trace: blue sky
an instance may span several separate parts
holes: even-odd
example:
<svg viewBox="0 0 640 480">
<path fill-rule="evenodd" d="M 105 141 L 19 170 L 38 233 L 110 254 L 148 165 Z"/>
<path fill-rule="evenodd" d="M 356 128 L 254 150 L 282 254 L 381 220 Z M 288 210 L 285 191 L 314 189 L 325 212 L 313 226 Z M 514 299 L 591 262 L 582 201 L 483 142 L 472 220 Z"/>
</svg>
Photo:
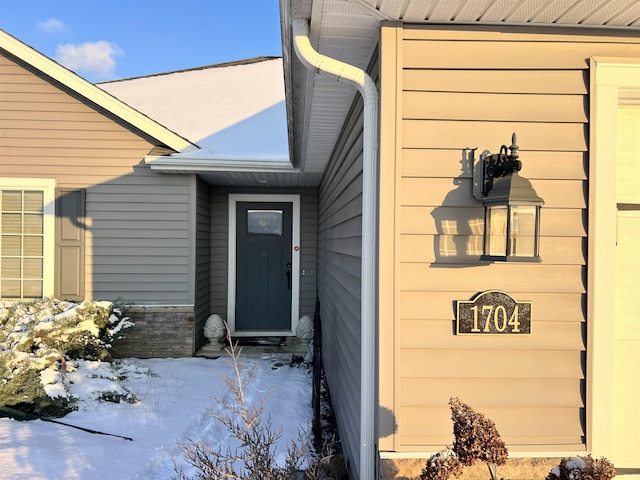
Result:
<svg viewBox="0 0 640 480">
<path fill-rule="evenodd" d="M 92 82 L 135 77 L 261 56 L 281 56 L 279 12 L 279 0 L 1 0 L 0 15 L 0 28 Z"/>
</svg>

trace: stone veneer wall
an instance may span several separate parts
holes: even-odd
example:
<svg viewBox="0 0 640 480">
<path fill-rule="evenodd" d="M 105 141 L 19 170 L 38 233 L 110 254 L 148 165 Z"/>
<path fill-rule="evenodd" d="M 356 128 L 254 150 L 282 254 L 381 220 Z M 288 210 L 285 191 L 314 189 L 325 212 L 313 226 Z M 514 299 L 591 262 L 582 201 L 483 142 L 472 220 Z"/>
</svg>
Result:
<svg viewBox="0 0 640 480">
<path fill-rule="evenodd" d="M 189 357 L 193 355 L 194 321 L 194 309 L 190 306 L 134 306 L 127 309 L 126 314 L 135 325 L 125 330 L 125 338 L 114 343 L 111 351 L 113 358 L 124 358 L 128 357 L 147 358 Z"/>
<path fill-rule="evenodd" d="M 562 458 L 509 458 L 504 466 L 497 466 L 498 477 L 511 480 L 543 480 L 553 467 L 559 464 Z M 381 479 L 386 480 L 410 480 L 419 479 L 421 472 L 425 465 L 426 459 L 381 459 Z M 486 480 L 490 478 L 488 467 L 485 462 L 477 462 L 472 466 L 463 468 L 463 474 L 459 477 L 455 477 L 459 480 Z M 580 455 L 587 455 L 583 451 Z"/>
</svg>

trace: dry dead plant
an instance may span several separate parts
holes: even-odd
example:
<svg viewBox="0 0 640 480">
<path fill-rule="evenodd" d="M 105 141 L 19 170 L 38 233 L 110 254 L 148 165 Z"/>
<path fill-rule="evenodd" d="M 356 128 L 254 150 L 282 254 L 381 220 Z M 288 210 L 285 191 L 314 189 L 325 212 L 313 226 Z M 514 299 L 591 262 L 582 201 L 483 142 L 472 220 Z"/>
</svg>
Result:
<svg viewBox="0 0 640 480">
<path fill-rule="evenodd" d="M 463 467 L 472 465 L 477 461 L 486 462 L 492 480 L 497 480 L 497 465 L 505 464 L 508 456 L 508 452 L 504 442 L 500 436 L 494 422 L 480 413 L 475 411 L 468 405 L 462 402 L 456 397 L 451 397 L 449 403 L 452 414 L 454 442 L 450 449 L 434 454 L 427 460 L 421 476 L 421 480 L 446 480 L 452 476 L 458 476 L 462 474 Z"/>
<path fill-rule="evenodd" d="M 563 458 L 558 466 L 554 467 L 545 478 L 545 480 L 610 480 L 616 476 L 616 471 L 614 466 L 609 460 L 604 457 L 597 459 L 592 458 L 591 453 L 586 456 L 580 456 Z"/>
<path fill-rule="evenodd" d="M 196 472 L 194 477 L 187 475 L 174 459 L 174 469 L 177 480 L 227 480 L 231 479 L 246 480 L 292 480 L 300 478 L 300 469 L 307 461 L 307 441 L 302 431 L 297 439 L 289 443 L 283 467 L 276 462 L 276 450 L 277 444 L 282 435 L 282 428 L 275 428 L 272 424 L 271 417 L 265 411 L 265 402 L 268 397 L 268 393 L 252 403 L 246 399 L 247 386 L 254 380 L 257 364 L 246 373 L 245 358 L 241 354 L 241 349 L 231 338 L 227 330 L 229 363 L 232 368 L 232 375 L 223 379 L 231 395 L 231 399 L 218 399 L 218 408 L 208 410 L 214 419 L 224 425 L 230 437 L 236 440 L 236 446 L 220 447 L 198 440 L 190 439 L 179 446 L 186 463 L 195 468 Z"/>
</svg>

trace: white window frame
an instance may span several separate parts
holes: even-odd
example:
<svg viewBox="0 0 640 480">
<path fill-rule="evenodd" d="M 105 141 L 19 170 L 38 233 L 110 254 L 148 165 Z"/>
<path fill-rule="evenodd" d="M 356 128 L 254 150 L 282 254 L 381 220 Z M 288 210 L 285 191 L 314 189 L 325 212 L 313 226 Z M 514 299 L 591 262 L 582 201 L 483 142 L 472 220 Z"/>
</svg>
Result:
<svg viewBox="0 0 640 480">
<path fill-rule="evenodd" d="M 254 194 L 229 194 L 228 269 L 228 290 L 227 313 L 227 324 L 232 334 L 236 336 L 274 336 L 274 331 L 264 331 L 236 332 L 235 327 L 236 293 L 236 236 L 237 232 L 236 209 L 238 202 L 276 202 L 292 204 L 292 272 L 291 319 L 291 330 L 279 332 L 286 336 L 294 336 L 297 327 L 299 314 L 300 280 L 300 195 Z"/>
<path fill-rule="evenodd" d="M 53 297 L 54 292 L 55 244 L 55 191 L 56 183 L 55 179 L 37 178 L 0 178 L 0 190 L 35 190 L 42 191 L 44 195 L 43 222 L 43 255 L 44 259 L 43 268 L 43 298 Z"/>
<path fill-rule="evenodd" d="M 621 58 L 593 57 L 590 61 L 590 100 L 589 193 L 588 264 L 587 293 L 587 449 L 597 455 L 610 457 L 612 453 L 613 387 L 613 367 L 614 337 L 612 317 L 615 305 L 615 286 L 612 280 L 615 274 L 615 251 L 617 226 L 616 197 L 617 119 L 619 105 L 640 105 L 640 58 Z"/>
</svg>

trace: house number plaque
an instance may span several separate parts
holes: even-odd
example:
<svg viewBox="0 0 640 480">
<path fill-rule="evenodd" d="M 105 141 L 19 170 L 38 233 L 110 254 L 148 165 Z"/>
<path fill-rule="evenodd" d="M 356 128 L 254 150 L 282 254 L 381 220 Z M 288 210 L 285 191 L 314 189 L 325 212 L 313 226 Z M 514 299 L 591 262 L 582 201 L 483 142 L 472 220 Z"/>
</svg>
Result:
<svg viewBox="0 0 640 480">
<path fill-rule="evenodd" d="M 532 302 L 518 302 L 511 296 L 505 292 L 494 290 L 490 290 L 478 294 L 470 301 L 457 301 L 457 334 L 499 335 L 512 334 L 531 334 L 531 324 Z"/>
</svg>

